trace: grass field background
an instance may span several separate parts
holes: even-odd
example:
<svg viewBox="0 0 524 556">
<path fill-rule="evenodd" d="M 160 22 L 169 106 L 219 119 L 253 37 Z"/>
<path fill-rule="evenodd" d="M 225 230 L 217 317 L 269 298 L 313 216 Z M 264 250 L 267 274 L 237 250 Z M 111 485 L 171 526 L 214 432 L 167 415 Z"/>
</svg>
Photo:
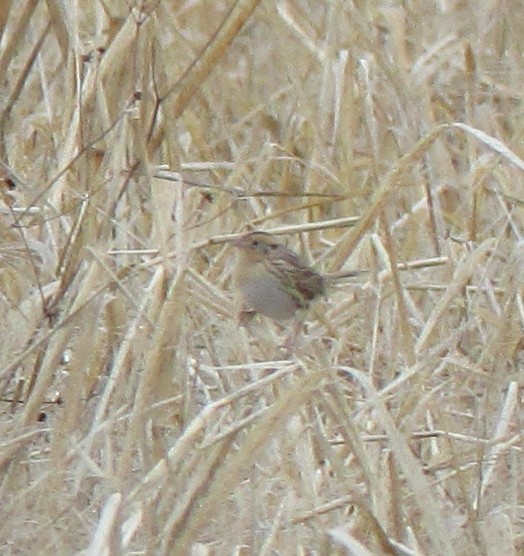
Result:
<svg viewBox="0 0 524 556">
<path fill-rule="evenodd" d="M 4 0 L 0 2 L 0 517 L 1 554 L 330 555 L 516 555 L 524 553 L 523 363 L 524 175 L 524 5 L 516 0 L 377 2 L 331 0 L 125 1 Z M 291 350 L 281 348 L 290 329 L 260 317 L 240 327 L 230 278 L 234 252 L 227 240 L 252 227 L 272 231 L 324 273 L 365 268 L 369 273 L 339 284 L 313 308 Z"/>
</svg>

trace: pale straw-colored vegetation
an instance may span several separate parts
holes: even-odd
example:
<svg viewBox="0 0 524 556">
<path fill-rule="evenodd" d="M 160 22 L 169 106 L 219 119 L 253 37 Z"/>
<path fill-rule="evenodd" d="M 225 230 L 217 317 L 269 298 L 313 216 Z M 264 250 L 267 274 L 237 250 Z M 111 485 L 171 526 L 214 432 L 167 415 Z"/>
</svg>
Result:
<svg viewBox="0 0 524 556">
<path fill-rule="evenodd" d="M 1 0 L 0 5 L 0 227 L 0 432 L 0 541 L 2 554 L 165 555 L 516 555 L 524 552 L 523 364 L 524 172 L 524 6 L 517 0 L 464 1 L 168 0 Z M 303 330 L 287 350 L 282 348 L 290 329 L 259 317 L 239 327 L 231 284 L 232 249 L 226 239 L 249 228 L 272 230 L 325 273 L 362 268 L 369 273 L 339 284 L 306 315 Z"/>
</svg>

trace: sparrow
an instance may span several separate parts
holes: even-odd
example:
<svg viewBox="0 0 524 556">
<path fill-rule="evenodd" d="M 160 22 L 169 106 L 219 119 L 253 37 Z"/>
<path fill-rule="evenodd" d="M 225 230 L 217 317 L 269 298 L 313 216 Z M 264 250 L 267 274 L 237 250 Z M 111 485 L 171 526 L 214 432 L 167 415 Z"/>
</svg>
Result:
<svg viewBox="0 0 524 556">
<path fill-rule="evenodd" d="M 250 311 L 262 314 L 278 321 L 292 319 L 298 311 L 306 309 L 313 300 L 326 294 L 326 286 L 334 279 L 355 276 L 358 272 L 351 272 L 334 276 L 328 276 L 320 274 L 303 261 L 299 255 L 277 240 L 274 235 L 261 231 L 252 231 L 232 241 L 237 250 L 236 262 L 233 273 L 234 288 L 240 293 L 246 308 Z"/>
</svg>

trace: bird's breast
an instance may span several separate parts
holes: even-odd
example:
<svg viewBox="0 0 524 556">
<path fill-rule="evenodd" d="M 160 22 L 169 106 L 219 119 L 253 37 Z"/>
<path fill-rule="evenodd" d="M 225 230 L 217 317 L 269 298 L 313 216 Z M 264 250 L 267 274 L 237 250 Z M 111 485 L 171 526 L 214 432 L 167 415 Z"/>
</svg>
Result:
<svg viewBox="0 0 524 556">
<path fill-rule="evenodd" d="M 250 309 L 267 316 L 276 320 L 285 320 L 291 318 L 299 307 L 299 304 L 293 295 L 285 290 L 280 279 L 272 274 L 267 268 L 263 262 L 257 262 L 246 265 L 239 265 L 236 270 L 235 275 L 235 280 L 236 286 L 241 293 L 246 306 Z"/>
</svg>

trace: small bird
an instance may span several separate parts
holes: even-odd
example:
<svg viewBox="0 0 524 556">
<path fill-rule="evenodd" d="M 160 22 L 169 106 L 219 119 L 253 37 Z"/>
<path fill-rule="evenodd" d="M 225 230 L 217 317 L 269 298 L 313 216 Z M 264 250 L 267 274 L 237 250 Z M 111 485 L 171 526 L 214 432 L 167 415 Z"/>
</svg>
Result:
<svg viewBox="0 0 524 556">
<path fill-rule="evenodd" d="M 326 286 L 332 277 L 322 275 L 311 268 L 294 252 L 281 243 L 270 233 L 259 231 L 252 231 L 233 241 L 233 245 L 238 248 L 237 258 L 233 276 L 235 286 L 243 298 L 245 306 L 251 311 L 265 315 L 276 320 L 286 320 L 292 318 L 298 310 L 307 308 L 311 301 L 325 293 Z M 356 276 L 357 272 L 338 275 L 336 277 Z"/>
</svg>

